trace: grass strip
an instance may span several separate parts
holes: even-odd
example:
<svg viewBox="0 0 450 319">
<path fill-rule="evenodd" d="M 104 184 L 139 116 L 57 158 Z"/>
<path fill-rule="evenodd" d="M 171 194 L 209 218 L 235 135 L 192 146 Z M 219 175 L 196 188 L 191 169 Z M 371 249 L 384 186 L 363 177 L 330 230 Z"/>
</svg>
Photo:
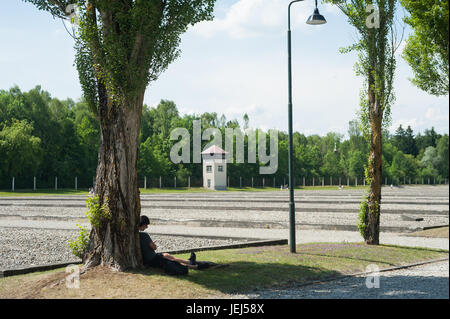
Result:
<svg viewBox="0 0 450 319">
<path fill-rule="evenodd" d="M 448 250 L 403 247 L 390 245 L 369 246 L 362 243 L 311 243 L 298 245 L 296 254 L 289 253 L 289 246 L 268 246 L 198 252 L 197 260 L 206 260 L 221 264 L 228 264 L 228 267 L 199 271 L 191 270 L 187 276 L 179 277 L 166 276 L 160 269 L 149 269 L 126 272 L 115 272 L 103 267 L 97 267 L 81 275 L 80 289 L 68 289 L 65 284 L 65 279 L 68 274 L 62 269 L 39 273 L 4 278 L 0 279 L 0 298 L 161 298 L 170 299 L 227 298 L 228 294 L 250 292 L 257 289 L 286 286 L 296 283 L 302 284 L 365 271 L 368 265 L 374 264 L 382 269 L 441 258 L 448 258 Z M 188 254 L 182 254 L 177 257 L 188 258 Z"/>
</svg>

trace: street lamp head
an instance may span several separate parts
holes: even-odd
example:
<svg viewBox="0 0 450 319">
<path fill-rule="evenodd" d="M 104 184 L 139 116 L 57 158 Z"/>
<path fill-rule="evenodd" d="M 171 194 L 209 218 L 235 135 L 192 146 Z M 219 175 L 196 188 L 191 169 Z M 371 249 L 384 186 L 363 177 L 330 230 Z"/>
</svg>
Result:
<svg viewBox="0 0 450 319">
<path fill-rule="evenodd" d="M 313 14 L 310 16 L 306 22 L 307 24 L 312 25 L 319 25 L 327 23 L 326 19 L 320 14 L 318 8 L 316 7 Z"/>
</svg>

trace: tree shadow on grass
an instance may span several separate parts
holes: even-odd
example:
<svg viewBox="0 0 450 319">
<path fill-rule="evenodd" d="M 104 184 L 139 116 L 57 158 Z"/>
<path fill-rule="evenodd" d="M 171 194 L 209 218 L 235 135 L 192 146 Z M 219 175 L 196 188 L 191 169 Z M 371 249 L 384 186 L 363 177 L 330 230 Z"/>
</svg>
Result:
<svg viewBox="0 0 450 319">
<path fill-rule="evenodd" d="M 188 275 L 182 276 L 176 276 L 177 280 L 193 283 L 208 289 L 219 291 L 223 293 L 243 293 L 259 289 L 280 286 L 289 286 L 293 284 L 300 284 L 342 276 L 340 272 L 314 267 L 277 263 L 260 263 L 239 261 L 230 263 L 225 267 L 202 270 L 189 270 Z M 142 270 L 134 270 L 129 272 L 151 276 L 154 275 L 172 276 L 166 275 L 162 269 L 154 268 L 147 268 Z"/>
</svg>

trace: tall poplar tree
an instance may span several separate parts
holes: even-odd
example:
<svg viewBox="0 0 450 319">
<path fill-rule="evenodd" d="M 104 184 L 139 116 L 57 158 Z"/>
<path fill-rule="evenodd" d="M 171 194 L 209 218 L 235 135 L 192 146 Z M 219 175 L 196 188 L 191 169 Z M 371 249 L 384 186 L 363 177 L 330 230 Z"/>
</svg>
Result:
<svg viewBox="0 0 450 319">
<path fill-rule="evenodd" d="M 141 208 L 138 184 L 137 164 L 138 160 L 138 141 L 140 131 L 144 96 L 147 86 L 159 76 L 179 55 L 180 36 L 186 31 L 189 26 L 204 20 L 211 20 L 215 0 L 23 0 L 32 3 L 39 9 L 49 11 L 54 17 L 65 19 L 68 15 L 79 21 L 79 27 L 76 36 L 76 64 L 84 94 L 100 123 L 101 138 L 99 150 L 95 187 L 101 209 L 97 222 L 92 228 L 89 246 L 83 260 L 86 268 L 102 264 L 120 270 L 139 267 L 142 263 L 139 241 L 138 228 Z M 78 16 L 72 15 L 76 4 Z"/>
<path fill-rule="evenodd" d="M 369 184 L 369 192 L 361 204 L 360 219 L 358 227 L 366 243 L 375 245 L 379 244 L 382 174 L 382 137 L 383 125 L 389 122 L 390 116 L 390 108 L 394 100 L 393 82 L 396 65 L 395 52 L 397 48 L 394 16 L 397 2 L 396 0 L 326 0 L 336 5 L 345 15 L 350 23 L 357 31 L 359 38 L 355 44 L 343 50 L 342 52 L 357 51 L 359 55 L 359 60 L 356 64 L 356 73 L 364 78 L 365 86 L 361 93 L 361 104 L 360 115 L 363 132 L 369 143 L 369 152 L 368 165 L 366 171 L 366 178 Z"/>
</svg>

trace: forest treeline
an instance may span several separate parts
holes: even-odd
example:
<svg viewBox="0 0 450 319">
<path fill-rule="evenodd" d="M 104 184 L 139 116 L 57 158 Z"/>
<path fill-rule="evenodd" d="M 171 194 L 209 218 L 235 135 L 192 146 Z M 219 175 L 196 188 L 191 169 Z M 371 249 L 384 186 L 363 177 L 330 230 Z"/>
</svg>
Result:
<svg viewBox="0 0 450 319">
<path fill-rule="evenodd" d="M 52 98 L 50 94 L 38 87 L 24 93 L 17 87 L 0 91 L 0 189 L 10 189 L 12 176 L 17 182 L 16 188 L 31 188 L 35 176 L 41 187 L 53 187 L 56 175 L 60 186 L 73 188 L 73 178 L 77 177 L 79 187 L 90 187 L 95 174 L 100 135 L 98 122 L 86 102 Z M 192 133 L 194 120 L 201 120 L 202 130 L 212 127 L 220 129 L 224 136 L 225 128 L 239 128 L 244 131 L 249 128 L 249 117 L 245 114 L 242 119 L 229 120 L 223 115 L 211 113 L 180 115 L 175 102 L 163 100 L 154 109 L 144 105 L 140 142 L 138 170 L 140 179 L 157 180 L 161 175 L 167 181 L 172 181 L 176 177 L 179 185 L 186 185 L 189 176 L 193 183 L 202 179 L 202 168 L 200 164 L 172 163 L 169 152 L 176 141 L 169 140 L 172 129 L 183 127 Z M 294 132 L 294 153 L 296 184 L 301 184 L 304 177 L 310 185 L 314 177 L 317 185 L 322 177 L 328 185 L 330 179 L 346 181 L 357 178 L 362 182 L 368 154 L 368 145 L 361 132 L 357 120 L 350 120 L 347 139 L 341 134 L 330 132 L 325 136 L 313 135 L 308 136 Z M 388 179 L 390 183 L 414 182 L 423 178 L 441 182 L 449 177 L 449 136 L 435 131 L 433 127 L 417 134 L 409 127 L 399 126 L 394 134 L 383 133 L 383 179 Z M 273 175 L 267 175 L 266 186 L 273 186 L 271 181 L 276 180 L 276 187 L 288 179 L 288 135 L 284 132 L 279 132 L 278 157 L 278 171 Z M 259 164 L 248 163 L 246 156 L 245 163 L 228 163 L 228 175 L 234 186 L 244 180 L 247 187 L 252 177 L 260 181 Z M 247 152 L 247 136 L 244 143 Z M 210 142 L 203 141 L 202 146 Z"/>
</svg>

